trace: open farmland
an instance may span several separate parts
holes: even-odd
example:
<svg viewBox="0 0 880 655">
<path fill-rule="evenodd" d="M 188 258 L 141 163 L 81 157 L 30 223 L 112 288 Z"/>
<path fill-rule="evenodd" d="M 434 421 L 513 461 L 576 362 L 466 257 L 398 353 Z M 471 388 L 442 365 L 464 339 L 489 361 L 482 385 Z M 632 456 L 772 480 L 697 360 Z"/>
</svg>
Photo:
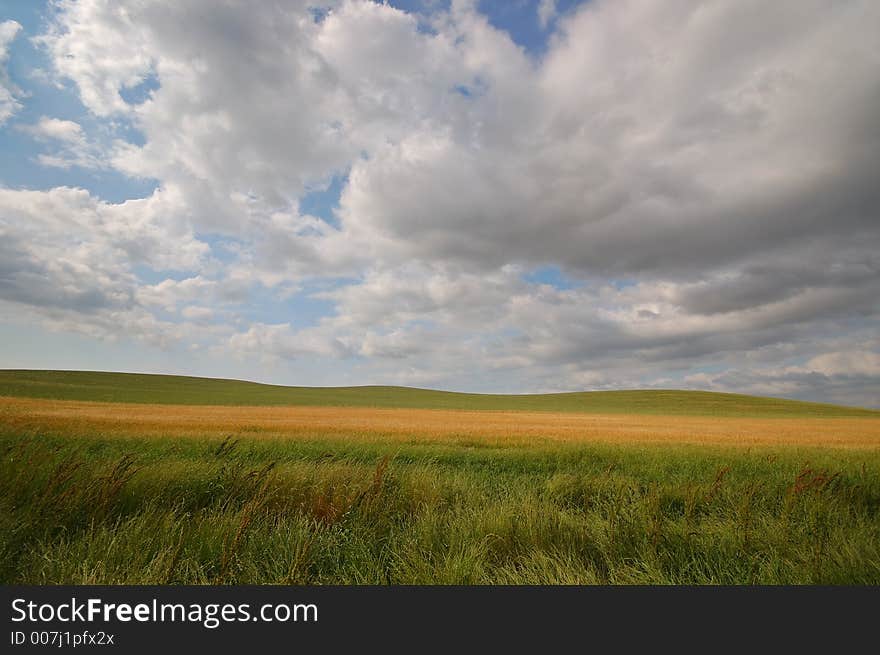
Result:
<svg viewBox="0 0 880 655">
<path fill-rule="evenodd" d="M 374 441 L 445 442 L 466 445 L 533 445 L 544 442 L 706 444 L 743 446 L 756 445 L 828 446 L 860 448 L 880 448 L 880 420 L 863 416 L 834 418 L 771 418 L 636 414 L 602 414 L 562 412 L 532 412 L 353 407 L 275 407 L 101 403 L 78 401 L 51 401 L 0 397 L 0 414 L 8 424 L 27 430 L 38 429 L 106 435 L 177 436 L 291 438 L 334 437 Z"/>
<path fill-rule="evenodd" d="M 0 578 L 4 583 L 391 583 L 770 583 L 880 584 L 880 413 L 871 410 L 700 392 L 614 392 L 536 396 L 485 396 L 393 388 L 304 389 L 194 378 L 62 372 L 0 372 Z M 234 402 L 236 388 L 250 404 Z"/>
</svg>

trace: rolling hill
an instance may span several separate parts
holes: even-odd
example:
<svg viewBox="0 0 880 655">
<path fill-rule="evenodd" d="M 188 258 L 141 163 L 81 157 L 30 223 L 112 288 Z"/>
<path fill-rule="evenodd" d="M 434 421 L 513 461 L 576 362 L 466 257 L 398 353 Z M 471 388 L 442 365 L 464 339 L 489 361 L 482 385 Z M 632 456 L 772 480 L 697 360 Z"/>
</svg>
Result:
<svg viewBox="0 0 880 655">
<path fill-rule="evenodd" d="M 0 396 L 87 401 L 166 404 L 207 405 L 386 407 L 438 409 L 528 411 L 710 416 L 772 417 L 880 417 L 880 411 L 827 404 L 704 391 L 662 390 L 600 391 L 516 395 L 463 393 L 391 386 L 325 387 L 289 387 L 234 380 L 164 375 L 81 371 L 0 370 Z"/>
</svg>

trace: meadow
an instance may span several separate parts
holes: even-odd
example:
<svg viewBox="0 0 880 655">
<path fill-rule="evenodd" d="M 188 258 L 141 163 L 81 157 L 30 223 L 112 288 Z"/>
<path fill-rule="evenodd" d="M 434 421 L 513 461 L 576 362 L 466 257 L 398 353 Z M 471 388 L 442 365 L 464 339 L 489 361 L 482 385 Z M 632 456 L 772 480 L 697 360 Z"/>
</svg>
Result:
<svg viewBox="0 0 880 655">
<path fill-rule="evenodd" d="M 357 401 L 346 402 L 345 391 L 255 386 L 243 403 L 216 391 L 226 380 L 200 386 L 197 378 L 102 377 L 96 373 L 65 373 L 0 371 L 0 512 L 0 583 L 46 584 L 880 584 L 880 412 L 778 400 L 688 392 L 609 392 L 598 398 L 585 394 L 519 397 L 481 396 L 388 388 L 349 388 Z M 174 388 L 182 379 L 188 387 L 175 396 Z"/>
<path fill-rule="evenodd" d="M 162 375 L 74 371 L 0 370 L 0 397 L 24 397 L 49 399 L 154 404 L 244 406 L 297 406 L 403 408 L 508 411 L 534 411 L 564 413 L 607 413 L 637 415 L 675 415 L 777 417 L 880 417 L 880 411 L 834 405 L 733 394 L 695 391 L 663 390 L 607 391 L 545 394 L 474 394 L 388 386 L 326 387 L 289 387 L 233 380 Z"/>
</svg>

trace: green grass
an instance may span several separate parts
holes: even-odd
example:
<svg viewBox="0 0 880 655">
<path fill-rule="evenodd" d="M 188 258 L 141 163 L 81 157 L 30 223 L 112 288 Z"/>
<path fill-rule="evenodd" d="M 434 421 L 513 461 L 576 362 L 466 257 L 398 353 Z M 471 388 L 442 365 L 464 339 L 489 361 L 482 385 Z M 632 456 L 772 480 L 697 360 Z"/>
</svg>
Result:
<svg viewBox="0 0 880 655">
<path fill-rule="evenodd" d="M 385 386 L 347 387 L 288 387 L 229 380 L 175 376 L 97 372 L 0 370 L 0 396 L 22 396 L 36 398 L 120 402 L 207 405 L 302 405 L 422 408 L 649 414 L 773 417 L 833 417 L 880 416 L 880 411 L 790 400 L 698 391 L 655 390 L 613 391 L 521 395 L 471 394 Z"/>
<path fill-rule="evenodd" d="M 866 449 L 558 443 L 495 445 L 463 436 L 441 442 L 381 442 L 356 434 L 308 439 L 179 437 L 108 436 L 75 421 L 59 428 L 24 428 L 0 421 L 0 584 L 366 584 L 880 584 L 880 450 Z M 262 405 L 324 405 L 778 417 L 879 416 L 880 412 L 783 400 L 701 392 L 667 391 L 600 392 L 523 396 L 460 394 L 394 387 L 299 388 L 185 377 L 53 371 L 0 371 L 0 395 L 121 402 Z"/>
<path fill-rule="evenodd" d="M 880 452 L 855 450 L 564 445 L 525 447 L 475 447 L 462 444 L 368 444 L 352 439 L 304 441 L 102 437 L 88 434 L 21 433 L 0 425 L 0 584 L 294 583 L 299 584 L 526 584 L 549 583 L 574 584 L 880 584 Z"/>
</svg>

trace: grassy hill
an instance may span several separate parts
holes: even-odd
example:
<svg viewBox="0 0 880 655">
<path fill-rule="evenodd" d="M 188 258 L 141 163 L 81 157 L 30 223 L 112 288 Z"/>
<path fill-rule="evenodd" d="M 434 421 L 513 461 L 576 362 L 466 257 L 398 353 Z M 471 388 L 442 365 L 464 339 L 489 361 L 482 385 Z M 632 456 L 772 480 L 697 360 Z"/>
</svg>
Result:
<svg viewBox="0 0 880 655">
<path fill-rule="evenodd" d="M 516 395 L 475 394 L 386 386 L 335 387 L 288 387 L 233 380 L 145 374 L 69 371 L 0 370 L 0 395 L 50 399 L 142 403 L 210 405 L 289 405 L 384 407 L 563 412 L 780 417 L 880 417 L 880 411 L 772 398 L 700 391 L 660 390 L 608 391 Z"/>
</svg>

